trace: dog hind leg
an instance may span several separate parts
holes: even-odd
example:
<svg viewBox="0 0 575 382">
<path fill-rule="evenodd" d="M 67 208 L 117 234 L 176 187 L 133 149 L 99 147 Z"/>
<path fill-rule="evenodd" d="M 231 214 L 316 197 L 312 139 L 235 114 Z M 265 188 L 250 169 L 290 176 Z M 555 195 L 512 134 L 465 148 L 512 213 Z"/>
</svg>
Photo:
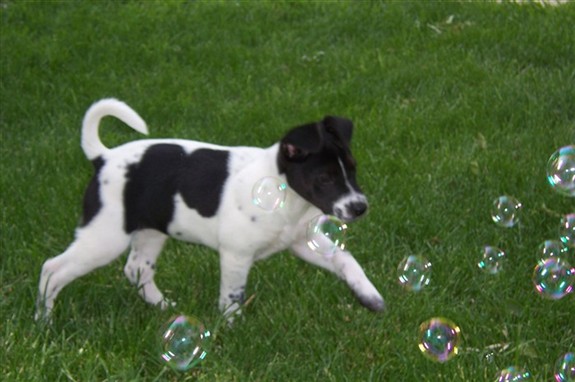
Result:
<svg viewBox="0 0 575 382">
<path fill-rule="evenodd" d="M 154 305 L 158 305 L 163 309 L 175 304 L 167 301 L 155 283 L 154 278 L 156 267 L 156 261 L 161 251 L 168 236 L 158 231 L 150 229 L 137 231 L 132 235 L 131 250 L 124 269 L 125 274 L 132 284 L 137 286 L 140 296 L 148 303 Z"/>
<path fill-rule="evenodd" d="M 120 231 L 113 231 L 106 228 L 104 222 L 98 226 L 77 229 L 76 240 L 61 254 L 48 260 L 43 264 L 40 277 L 38 298 L 35 319 L 49 319 L 54 304 L 54 300 L 63 288 L 74 280 L 98 268 L 108 264 L 121 255 L 129 244 L 130 236 Z"/>
</svg>

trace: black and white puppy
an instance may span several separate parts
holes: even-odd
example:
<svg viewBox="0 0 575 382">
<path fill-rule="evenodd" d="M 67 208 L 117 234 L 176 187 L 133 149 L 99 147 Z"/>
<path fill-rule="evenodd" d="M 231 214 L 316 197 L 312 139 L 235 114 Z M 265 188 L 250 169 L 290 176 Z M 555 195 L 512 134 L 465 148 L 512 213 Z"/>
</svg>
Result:
<svg viewBox="0 0 575 382">
<path fill-rule="evenodd" d="M 69 282 L 115 260 L 131 245 L 131 250 L 124 271 L 130 282 L 136 285 L 145 301 L 165 308 L 169 304 L 154 282 L 156 260 L 168 236 L 189 242 L 203 244 L 219 252 L 221 271 L 219 307 L 224 313 L 237 311 L 243 300 L 249 271 L 253 263 L 285 249 L 290 249 L 296 256 L 332 272 L 345 281 L 363 305 L 374 311 L 384 310 L 384 300 L 349 252 L 340 250 L 332 256 L 321 256 L 307 246 L 306 227 L 312 218 L 322 213 L 333 215 L 348 223 L 366 213 L 367 201 L 355 180 L 356 164 L 349 147 L 353 126 L 350 120 L 336 117 L 325 117 L 322 121 L 293 128 L 280 142 L 268 148 L 242 147 L 225 147 L 193 141 L 173 139 L 138 140 L 112 149 L 105 148 L 99 137 L 98 130 L 101 119 L 113 115 L 138 132 L 147 134 L 146 124 L 137 113 L 124 103 L 113 99 L 105 99 L 93 104 L 84 117 L 82 129 L 82 149 L 95 168 L 95 174 L 85 192 L 83 219 L 76 232 L 76 238 L 66 251 L 42 264 L 36 318 L 49 318 L 56 296 Z M 287 183 L 285 207 L 269 212 L 252 203 L 252 188 L 257 181 L 269 175 Z"/>
</svg>

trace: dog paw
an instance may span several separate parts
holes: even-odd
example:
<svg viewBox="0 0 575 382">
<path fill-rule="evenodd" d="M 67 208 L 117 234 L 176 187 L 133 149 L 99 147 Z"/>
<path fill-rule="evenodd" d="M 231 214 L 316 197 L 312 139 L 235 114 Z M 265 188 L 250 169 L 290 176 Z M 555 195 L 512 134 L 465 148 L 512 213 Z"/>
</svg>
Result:
<svg viewBox="0 0 575 382">
<path fill-rule="evenodd" d="M 375 312 L 381 312 L 385 311 L 386 308 L 384 300 L 379 296 L 358 296 L 358 298 L 361 304 L 368 309 Z"/>
<path fill-rule="evenodd" d="M 164 299 L 157 304 L 160 308 L 161 310 L 165 310 L 169 308 L 173 308 L 176 307 L 177 303 L 176 302 L 169 299 Z"/>
<path fill-rule="evenodd" d="M 226 321 L 229 328 L 233 327 L 234 323 L 238 319 L 242 317 L 242 313 L 240 304 L 236 302 L 235 302 L 225 308 L 221 309 L 223 313 L 223 317 Z"/>
<path fill-rule="evenodd" d="M 230 329 L 237 325 L 238 323 L 244 320 L 244 316 L 240 313 L 242 312 L 235 312 L 235 313 L 229 316 L 225 317 L 227 326 Z"/>
<path fill-rule="evenodd" d="M 46 313 L 40 311 L 36 311 L 34 317 L 35 322 L 40 325 L 43 326 L 51 326 L 53 322 L 53 320 L 51 314 L 44 314 Z"/>
<path fill-rule="evenodd" d="M 48 307 L 41 304 L 41 302 L 37 302 L 37 307 L 34 316 L 34 320 L 38 323 L 47 325 L 51 325 L 52 323 L 52 309 Z"/>
</svg>

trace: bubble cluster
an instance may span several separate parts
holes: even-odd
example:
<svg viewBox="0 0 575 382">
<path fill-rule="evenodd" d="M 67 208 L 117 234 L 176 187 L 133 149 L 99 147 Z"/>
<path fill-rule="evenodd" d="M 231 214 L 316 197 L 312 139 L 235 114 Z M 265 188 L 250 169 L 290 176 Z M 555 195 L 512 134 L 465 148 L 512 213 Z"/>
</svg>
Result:
<svg viewBox="0 0 575 382">
<path fill-rule="evenodd" d="M 557 257 L 551 257 L 551 258 L 540 260 L 535 268 L 533 275 L 533 281 L 536 291 L 543 297 L 555 300 L 561 299 L 573 291 L 575 283 L 575 269 L 567 261 Z"/>
<path fill-rule="evenodd" d="M 345 247 L 345 241 L 344 241 L 347 229 L 347 225 L 336 217 L 329 215 L 319 215 L 312 219 L 308 224 L 306 235 L 309 248 L 325 256 L 332 256 L 338 250 L 343 250 Z"/>
<path fill-rule="evenodd" d="M 252 190 L 252 200 L 253 204 L 267 211 L 273 211 L 282 207 L 285 203 L 287 186 L 286 183 L 275 177 L 264 177 L 255 183 Z"/>
<path fill-rule="evenodd" d="M 490 274 L 496 274 L 500 272 L 502 268 L 503 261 L 505 258 L 505 252 L 497 247 L 491 246 L 484 246 L 483 249 L 481 262 L 479 260 L 478 267 L 484 271 Z"/>
<path fill-rule="evenodd" d="M 431 269 L 432 264 L 424 257 L 419 255 L 411 255 L 404 258 L 400 263 L 398 267 L 398 276 L 399 284 L 407 290 L 417 292 L 419 291 L 430 283 Z"/>
<path fill-rule="evenodd" d="M 207 347 L 210 341 L 211 333 L 196 317 L 183 315 L 179 315 L 168 321 L 162 333 L 161 342 L 161 358 L 172 368 L 179 371 L 187 371 L 200 363 L 207 356 Z"/>
<path fill-rule="evenodd" d="M 491 211 L 491 216 L 493 221 L 498 225 L 502 227 L 512 227 L 516 225 L 519 221 L 522 204 L 515 198 L 511 196 L 501 196 L 494 200 Z"/>
<path fill-rule="evenodd" d="M 500 371 L 497 376 L 496 382 L 517 382 L 529 380 L 531 379 L 531 375 L 529 372 L 522 368 L 514 366 L 510 366 Z"/>
<path fill-rule="evenodd" d="M 556 382 L 575 382 L 575 353 L 570 352 L 560 357 L 556 362 L 554 372 L 554 377 Z"/>
<path fill-rule="evenodd" d="M 538 263 L 533 272 L 532 280 L 538 294 L 548 299 L 559 300 L 575 290 L 575 269 L 567 261 L 570 248 L 575 248 L 575 212 L 562 216 L 558 240 L 545 240 L 537 247 Z M 207 355 L 206 346 L 211 334 L 196 318 L 188 316 L 178 316 L 170 322 L 162 337 L 162 358 L 175 370 L 188 370 L 198 364 Z M 460 352 L 461 330 L 454 322 L 442 317 L 434 317 L 419 325 L 418 347 L 425 357 L 435 362 L 447 362 Z M 336 217 L 329 215 L 318 215 L 308 223 L 306 234 L 307 245 L 314 251 L 326 257 L 332 256 L 339 250 L 344 250 L 347 225 Z M 556 192 L 575 198 L 575 145 L 570 145 L 557 150 L 548 160 L 546 171 L 548 182 Z M 430 284 L 432 264 L 423 255 L 410 255 L 402 259 L 397 268 L 399 285 L 409 291 L 418 292 Z M 267 211 L 273 211 L 284 206 L 286 196 L 287 184 L 274 177 L 265 177 L 256 182 L 252 191 L 252 200 L 255 205 Z M 490 212 L 493 222 L 500 227 L 514 227 L 520 222 L 522 203 L 513 196 L 503 195 L 493 201 Z M 498 274 L 502 269 L 506 260 L 506 253 L 498 247 L 486 245 L 482 248 L 481 259 L 477 264 L 480 269 L 489 274 Z M 575 353 L 567 353 L 556 361 L 554 378 L 556 382 L 575 382 Z M 531 372 L 516 366 L 510 366 L 497 373 L 496 382 L 517 382 L 531 380 Z M 491 350 L 485 357 L 487 362 L 493 362 L 494 354 Z"/>
<path fill-rule="evenodd" d="M 561 148 L 554 152 L 548 160 L 546 172 L 547 172 L 547 180 L 554 190 L 561 194 L 572 197 L 575 197 L 575 145 L 570 145 Z"/>
<path fill-rule="evenodd" d="M 575 213 L 571 213 L 562 217 L 560 224 L 559 234 L 562 242 L 568 247 L 575 248 Z"/>
<path fill-rule="evenodd" d="M 441 362 L 446 362 L 458 354 L 460 341 L 460 328 L 453 322 L 445 318 L 439 317 L 434 317 L 422 323 L 419 328 L 419 348 L 426 357 L 434 361 Z"/>
<path fill-rule="evenodd" d="M 552 257 L 560 257 L 566 254 L 568 249 L 561 241 L 557 240 L 546 240 L 540 244 L 538 248 L 538 254 L 540 259 L 546 259 Z"/>
</svg>

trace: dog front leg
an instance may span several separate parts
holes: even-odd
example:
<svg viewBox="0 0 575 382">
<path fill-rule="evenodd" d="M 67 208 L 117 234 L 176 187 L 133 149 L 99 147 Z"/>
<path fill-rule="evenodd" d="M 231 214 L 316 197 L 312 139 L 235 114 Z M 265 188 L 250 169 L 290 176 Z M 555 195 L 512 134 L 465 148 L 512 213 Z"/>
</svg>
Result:
<svg viewBox="0 0 575 382">
<path fill-rule="evenodd" d="M 252 256 L 230 251 L 220 250 L 220 257 L 221 279 L 220 285 L 219 308 L 226 318 L 229 325 L 233 324 L 235 316 L 241 314 L 241 306 L 245 299 L 245 288 L 247 281 L 249 271 L 253 263 L 253 258 Z"/>
<path fill-rule="evenodd" d="M 329 256 L 325 256 L 317 252 L 310 249 L 306 242 L 299 242 L 291 246 L 292 252 L 298 257 L 310 263 L 330 271 L 346 282 L 362 305 L 373 311 L 382 311 L 386 308 L 383 298 L 368 278 L 359 264 L 349 252 L 337 249 L 334 253 Z"/>
</svg>

